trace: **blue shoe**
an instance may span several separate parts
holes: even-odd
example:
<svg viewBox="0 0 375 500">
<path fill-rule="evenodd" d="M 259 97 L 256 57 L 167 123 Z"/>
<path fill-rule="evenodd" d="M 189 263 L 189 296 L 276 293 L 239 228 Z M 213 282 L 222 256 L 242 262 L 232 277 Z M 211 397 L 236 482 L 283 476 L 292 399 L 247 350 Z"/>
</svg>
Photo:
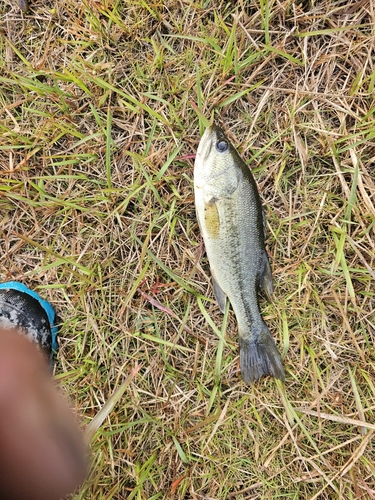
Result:
<svg viewBox="0 0 375 500">
<path fill-rule="evenodd" d="M 39 345 L 50 359 L 51 367 L 53 367 L 54 355 L 58 350 L 58 343 L 57 339 L 58 331 L 56 312 L 50 303 L 42 298 L 36 293 L 23 284 L 15 281 L 5 282 L 0 284 L 0 326 L 7 328 L 11 328 L 16 327 L 20 328 L 31 341 Z"/>
</svg>

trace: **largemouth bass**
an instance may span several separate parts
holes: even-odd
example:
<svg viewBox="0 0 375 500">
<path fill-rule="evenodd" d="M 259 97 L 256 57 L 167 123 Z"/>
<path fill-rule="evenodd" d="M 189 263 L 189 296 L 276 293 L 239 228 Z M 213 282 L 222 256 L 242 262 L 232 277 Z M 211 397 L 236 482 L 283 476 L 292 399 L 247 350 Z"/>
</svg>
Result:
<svg viewBox="0 0 375 500">
<path fill-rule="evenodd" d="M 273 293 L 272 275 L 265 245 L 266 222 L 256 184 L 250 171 L 220 127 L 212 124 L 205 132 L 201 139 L 196 155 L 194 171 L 194 180 L 195 200 L 197 216 L 211 270 L 214 294 L 221 310 L 224 314 L 227 296 L 232 306 L 238 323 L 241 373 L 245 383 L 249 384 L 263 376 L 271 375 L 284 381 L 285 377 L 283 365 L 274 340 L 260 313 L 258 295 L 260 289 L 269 299 Z"/>
</svg>

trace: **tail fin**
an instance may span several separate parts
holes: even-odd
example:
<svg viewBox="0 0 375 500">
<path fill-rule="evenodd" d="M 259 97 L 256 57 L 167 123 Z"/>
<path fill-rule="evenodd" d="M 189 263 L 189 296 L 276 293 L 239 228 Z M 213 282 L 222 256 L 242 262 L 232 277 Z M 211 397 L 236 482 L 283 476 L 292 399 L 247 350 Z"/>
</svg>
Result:
<svg viewBox="0 0 375 500">
<path fill-rule="evenodd" d="M 283 381 L 285 380 L 285 374 L 281 358 L 273 338 L 264 322 L 260 327 L 259 333 L 254 328 L 250 338 L 239 337 L 240 353 L 240 364 L 241 372 L 244 382 L 249 385 L 263 376 L 271 375 Z"/>
</svg>

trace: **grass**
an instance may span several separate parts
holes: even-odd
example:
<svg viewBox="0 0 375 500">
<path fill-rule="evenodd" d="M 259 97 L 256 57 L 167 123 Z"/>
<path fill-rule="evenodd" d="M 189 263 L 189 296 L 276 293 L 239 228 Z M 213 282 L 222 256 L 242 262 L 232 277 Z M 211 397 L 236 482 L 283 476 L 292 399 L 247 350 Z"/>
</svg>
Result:
<svg viewBox="0 0 375 500">
<path fill-rule="evenodd" d="M 374 158 L 375 117 L 373 49 L 375 14 L 371 1 L 351 2 L 326 0 L 314 2 L 193 2 L 101 1 L 32 2 L 30 13 L 22 14 L 15 1 L 5 0 L 0 7 L 0 141 L 1 279 L 19 279 L 51 301 L 63 319 L 56 377 L 81 419 L 93 452 L 90 477 L 73 499 L 289 499 L 374 498 L 375 322 L 374 270 L 375 182 Z M 209 271 L 196 220 L 193 199 L 193 158 L 202 132 L 212 117 L 223 124 L 256 177 L 269 220 L 269 247 L 277 296 L 273 304 L 262 303 L 262 312 L 283 354 L 287 374 L 285 388 L 270 378 L 246 388 L 239 375 L 236 321 L 231 310 L 224 319 L 213 298 Z"/>
</svg>

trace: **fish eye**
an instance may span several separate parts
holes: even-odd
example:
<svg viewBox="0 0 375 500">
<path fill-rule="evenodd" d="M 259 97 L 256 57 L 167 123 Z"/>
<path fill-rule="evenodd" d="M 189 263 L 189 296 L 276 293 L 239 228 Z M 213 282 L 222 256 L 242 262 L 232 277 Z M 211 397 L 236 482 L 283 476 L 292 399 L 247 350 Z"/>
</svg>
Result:
<svg viewBox="0 0 375 500">
<path fill-rule="evenodd" d="M 216 144 L 216 148 L 218 152 L 222 153 L 226 151 L 227 151 L 228 147 L 228 142 L 224 140 L 219 140 Z"/>
</svg>

